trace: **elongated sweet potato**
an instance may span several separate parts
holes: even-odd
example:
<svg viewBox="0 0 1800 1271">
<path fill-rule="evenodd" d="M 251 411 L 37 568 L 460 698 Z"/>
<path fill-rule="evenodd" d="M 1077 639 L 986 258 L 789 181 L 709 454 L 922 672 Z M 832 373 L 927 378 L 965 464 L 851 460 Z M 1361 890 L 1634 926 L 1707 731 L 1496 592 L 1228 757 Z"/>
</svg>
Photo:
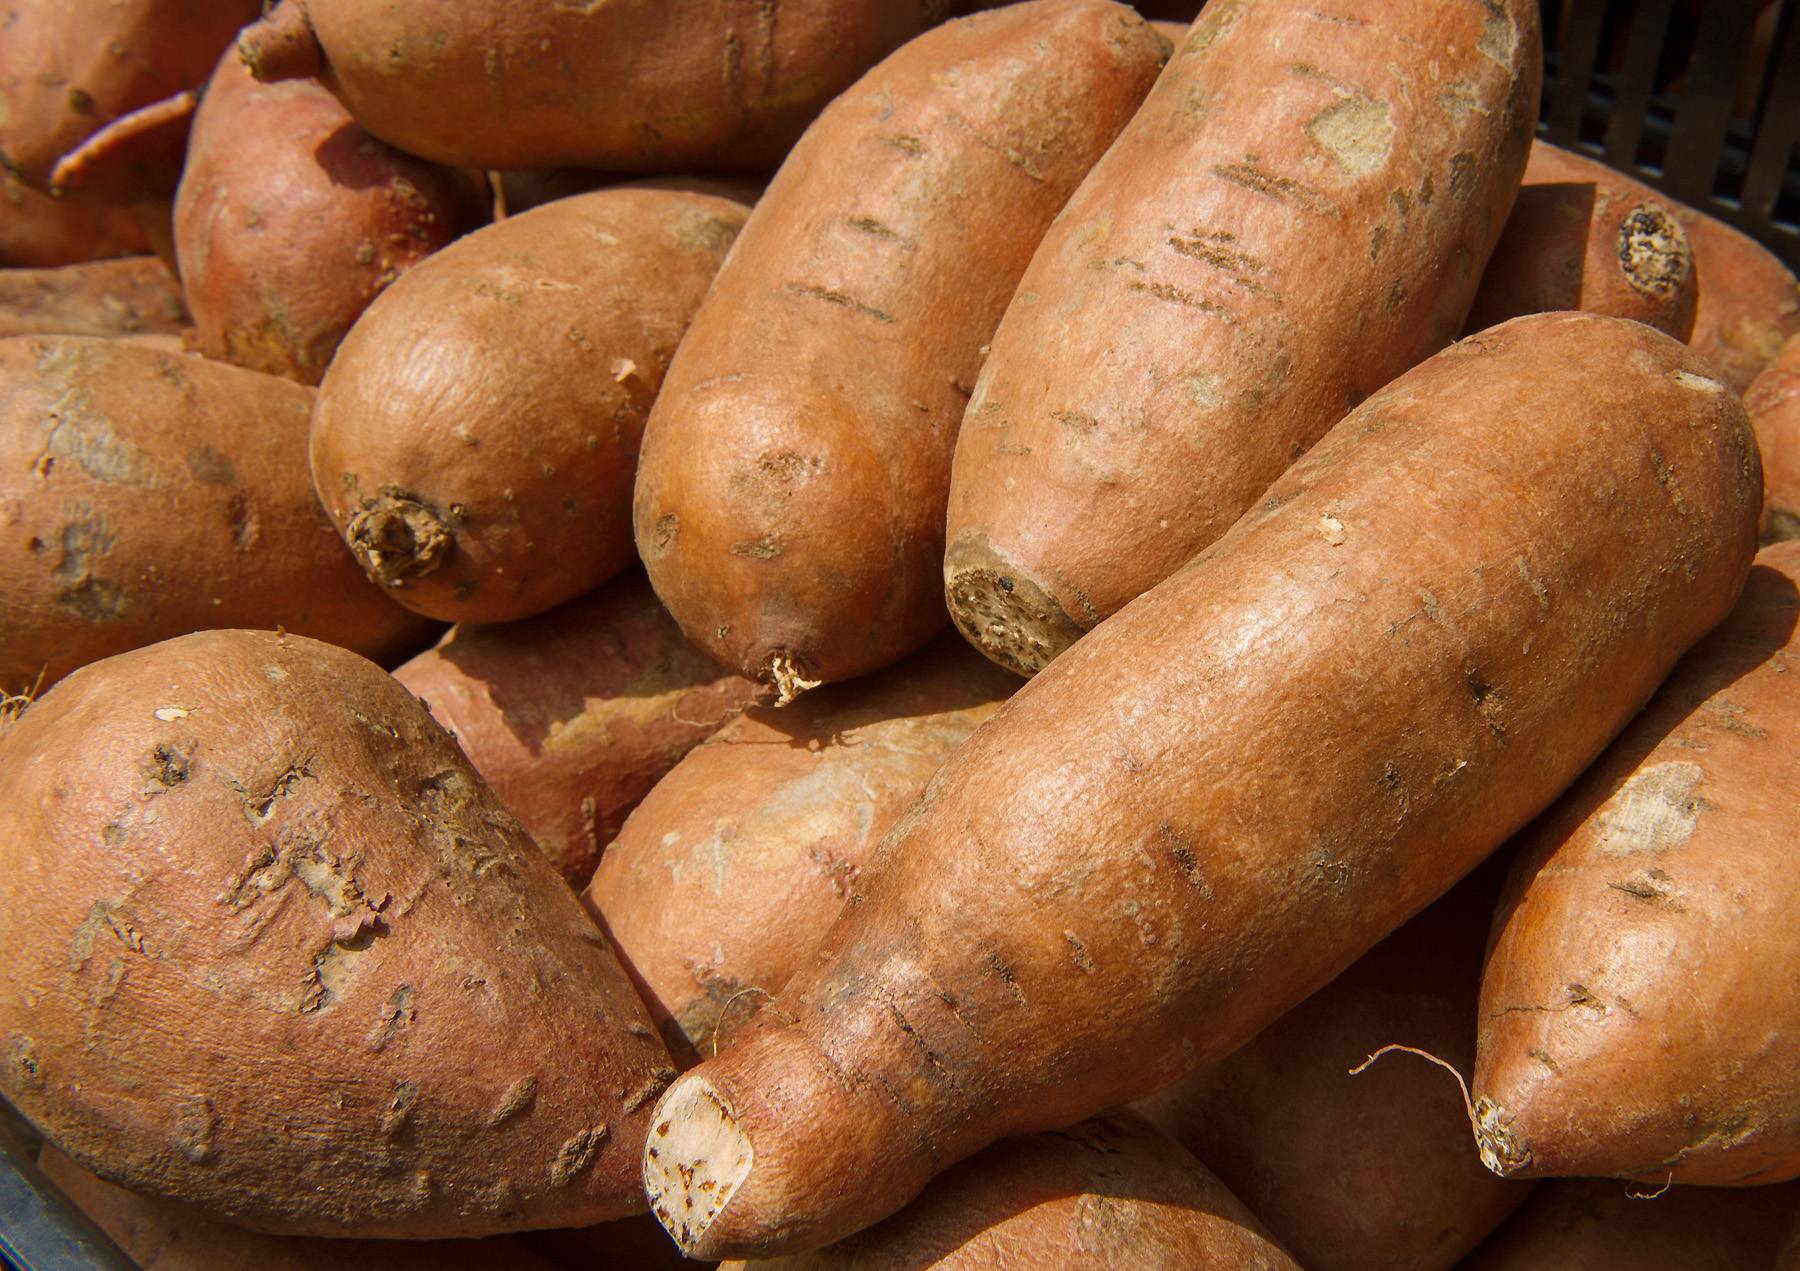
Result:
<svg viewBox="0 0 1800 1271">
<path fill-rule="evenodd" d="M 995 661 L 1029 676 L 1086 630 L 1219 538 L 1277 476 L 1361 399 L 1456 337 L 1513 199 L 1537 109 L 1540 52 L 1535 3 L 1465 0 L 1433 5 L 1393 0 L 1321 8 L 1310 0 L 1215 0 L 1182 42 L 1142 108 L 1045 236 L 998 330 L 958 438 L 950 490 L 943 581 L 957 627 Z"/>
<path fill-rule="evenodd" d="M 1464 1271 L 1701 1271 L 1751 1271 L 1772 1266 L 1784 1224 L 1800 1202 L 1800 1189 L 1790 1186 L 1732 1190 L 1680 1186 L 1652 1199 L 1643 1199 L 1649 1190 L 1611 1181 L 1579 1179 L 1545 1182 L 1508 1223 L 1461 1265 Z"/>
<path fill-rule="evenodd" d="M 1481 1034 L 1473 1084 L 1484 1160 L 1505 1176 L 1595 1175 L 1707 1184 L 1756 1184 L 1800 1176 L 1800 956 L 1800 883 L 1791 867 L 1800 824 L 1795 778 L 1800 746 L 1800 542 L 1765 548 L 1730 619 L 1686 657 L 1641 716 L 1528 837 L 1500 910 L 1481 994 Z"/>
<path fill-rule="evenodd" d="M 263 1234 L 209 1220 L 180 1205 L 131 1192 L 98 1178 L 52 1146 L 46 1145 L 38 1163 L 43 1172 L 127 1251 L 143 1271 L 337 1271 L 349 1265 L 367 1271 L 554 1271 L 555 1264 L 535 1256 L 508 1237 L 493 1237 L 479 1241 L 405 1241 L 335 1240 Z"/>
<path fill-rule="evenodd" d="M 1470 877 L 1229 1058 L 1137 1104 L 1138 1111 L 1193 1152 L 1206 1151 L 1217 1174 L 1265 1223 L 1308 1271 L 1448 1271 L 1528 1196 L 1530 1184 L 1496 1179 L 1470 1150 L 1467 1109 L 1456 1085 L 1437 1069 L 1411 1056 L 1386 1056 L 1357 1075 L 1350 1072 L 1388 1044 L 1408 1045 L 1435 1055 L 1465 1073 L 1473 1064 L 1482 957 L 1506 862 L 1493 857 Z"/>
<path fill-rule="evenodd" d="M 203 84 L 216 60 L 242 25 L 255 19 L 261 11 L 261 0 L 10 0 L 5 16 L 4 39 L 0 41 L 0 165 L 18 174 L 32 188 L 47 192 L 54 165 L 98 130 L 134 110 Z M 126 176 L 109 193 L 117 198 L 172 193 L 180 172 L 180 151 L 158 154 L 155 164 Z"/>
<path fill-rule="evenodd" d="M 1125 7 L 1102 0 L 1036 0 L 957 20 L 911 42 L 829 107 L 777 174 L 684 342 L 646 430 L 635 499 L 636 539 L 654 586 L 686 633 L 727 665 L 777 686 L 786 700 L 809 683 L 844 679 L 888 665 L 924 643 L 946 621 L 939 577 L 946 491 L 956 431 L 986 344 L 1042 232 L 1142 99 L 1167 53 L 1163 40 Z"/>
<path fill-rule="evenodd" d="M 1203 1164 L 1130 1112 L 1117 1112 L 1064 1130 L 1002 1142 L 947 1172 L 911 1206 L 873 1229 L 813 1254 L 724 1264 L 724 1271 L 982 1271 L 997 1267 L 1122 1268 L 1230 1268 L 1234 1271 L 1299 1271 L 1299 1266 L 1246 1207 Z"/>
<path fill-rule="evenodd" d="M 137 220 L 128 210 L 59 200 L 30 189 L 9 172 L 0 168 L 0 268 L 43 268 L 149 253 L 152 247 Z"/>
<path fill-rule="evenodd" d="M 20 337 L 0 342 L 0 585 L 0 691 L 49 684 L 85 663 L 181 633 L 230 624 L 279 625 L 384 659 L 411 652 L 429 638 L 430 627 L 362 578 L 318 505 L 305 470 L 305 441 L 312 391 L 284 380 L 189 357 L 105 340 L 75 337 Z"/>
<path fill-rule="evenodd" d="M 681 757 L 723 725 L 760 693 L 758 686 L 726 671 L 687 641 L 656 600 L 641 572 L 635 569 L 586 596 L 533 619 L 499 625 L 457 625 L 438 644 L 394 671 L 397 678 L 424 701 L 573 887 L 582 889 L 592 877 L 603 846 L 616 837 L 628 813 Z"/>
<path fill-rule="evenodd" d="M 244 58 L 260 79 L 318 73 L 371 133 L 402 149 L 442 163 L 487 169 L 569 166 L 625 171 L 772 170 L 817 111 L 883 55 L 946 15 L 946 0 L 708 0 L 671 6 L 662 0 L 622 0 L 577 4 L 540 0 L 447 4 L 434 0 L 407 0 L 373 8 L 360 0 L 285 0 L 239 39 Z"/>
<path fill-rule="evenodd" d="M 0 866 L 9 884 L 0 927 L 9 962 L 0 984 L 0 1091 L 77 1162 L 128 1188 L 197 1205 L 227 1220 L 276 1232 L 440 1238 L 602 1220 L 642 1208 L 635 1167 L 653 1096 L 674 1073 L 616 958 L 552 868 L 422 705 L 381 669 L 338 647 L 278 633 L 222 630 L 184 636 L 80 670 L 28 708 L 0 740 Z"/>
<path fill-rule="evenodd" d="M 321 386 L 311 440 L 311 464 L 318 494 L 366 571 L 409 608 L 451 621 L 504 622 L 540 613 L 590 590 L 632 562 L 631 490 L 644 422 L 677 345 L 748 213 L 744 206 L 716 197 L 669 190 L 611 189 L 561 199 L 471 234 L 423 263 L 386 290 L 347 336 Z"/>
<path fill-rule="evenodd" d="M 176 334 L 190 323 L 179 284 L 159 258 L 135 256 L 55 267 L 0 270 L 0 338 L 37 334 L 116 336 L 155 333 Z"/>
<path fill-rule="evenodd" d="M 813 952 L 852 892 L 876 844 L 956 746 L 995 711 L 1017 682 L 947 635 L 883 674 L 810 694 L 792 707 L 751 709 L 687 756 L 648 796 L 606 851 L 584 898 L 613 940 L 677 1061 L 710 1053 L 778 991 Z"/>
<path fill-rule="evenodd" d="M 216 68 L 195 121 L 174 210 L 175 251 L 202 354 L 316 385 L 345 333 L 371 300 L 405 270 L 486 218 L 485 193 L 470 175 L 416 159 L 377 141 L 356 125 L 334 96 L 311 80 L 258 85 L 230 49 Z"/>
<path fill-rule="evenodd" d="M 1631 184 L 1597 181 L 1536 183 L 1523 186 L 1489 262 L 1470 311 L 1466 329 L 1473 332 L 1523 314 L 1571 309 L 1640 320 L 1684 341 L 1693 330 L 1699 286 L 1687 237 L 1674 211 L 1663 202 L 1644 199 Z"/>
<path fill-rule="evenodd" d="M 1276 483 L 1226 537 L 1061 657 L 959 749 L 885 840 L 860 892 L 811 961 L 728 1050 L 683 1076 L 663 1098 L 645 1177 L 653 1201 L 684 1220 L 691 1252 L 798 1250 L 840 1237 L 896 1210 L 938 1170 L 998 1137 L 1066 1124 L 1225 1057 L 1411 917 L 1551 801 L 1640 707 L 1683 651 L 1730 610 L 1754 552 L 1761 475 L 1743 407 L 1693 351 L 1636 322 L 1564 313 L 1515 320 L 1446 350 L 1371 397 Z"/>
<path fill-rule="evenodd" d="M 1765 498 L 1762 535 L 1765 542 L 1800 537 L 1800 335 L 1790 338 L 1779 357 L 1761 373 L 1744 395 L 1762 455 L 1765 486 Z"/>
<path fill-rule="evenodd" d="M 1734 390 L 1742 393 L 1779 353 L 1784 342 L 1800 332 L 1800 280 L 1769 251 L 1741 232 L 1696 210 L 1677 203 L 1594 160 L 1540 141 L 1534 141 L 1524 180 L 1527 185 L 1550 182 L 1625 182 L 1643 197 L 1673 207 L 1687 235 L 1697 268 L 1700 295 L 1690 344 L 1713 360 Z"/>
</svg>

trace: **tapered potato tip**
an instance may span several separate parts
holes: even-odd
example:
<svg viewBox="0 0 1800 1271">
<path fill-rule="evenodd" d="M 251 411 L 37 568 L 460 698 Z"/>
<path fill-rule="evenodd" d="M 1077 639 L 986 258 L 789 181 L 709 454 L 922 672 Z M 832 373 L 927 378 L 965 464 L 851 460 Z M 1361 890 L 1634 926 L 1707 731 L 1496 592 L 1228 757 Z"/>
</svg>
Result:
<svg viewBox="0 0 1800 1271">
<path fill-rule="evenodd" d="M 254 78 L 266 82 L 318 76 L 324 67 L 323 54 L 304 8 L 294 0 L 286 0 L 260 20 L 245 27 L 237 39 L 239 56 Z"/>
<path fill-rule="evenodd" d="M 121 188 L 129 188 L 129 167 L 136 162 L 156 162 L 158 150 L 166 153 L 166 166 L 173 172 L 180 171 L 180 156 L 200 96 L 195 90 L 184 90 L 123 115 L 87 138 L 80 146 L 62 156 L 52 170 L 50 180 L 51 192 L 58 195 L 103 183 L 108 170 L 126 170 L 120 177 Z"/>
<path fill-rule="evenodd" d="M 994 551 L 983 534 L 971 533 L 961 536 L 947 549 L 944 570 L 946 601 L 956 628 L 990 660 L 1022 676 L 1033 676 L 1084 633 L 1084 628 L 1071 617 L 1045 587 L 1023 570 Z"/>
</svg>

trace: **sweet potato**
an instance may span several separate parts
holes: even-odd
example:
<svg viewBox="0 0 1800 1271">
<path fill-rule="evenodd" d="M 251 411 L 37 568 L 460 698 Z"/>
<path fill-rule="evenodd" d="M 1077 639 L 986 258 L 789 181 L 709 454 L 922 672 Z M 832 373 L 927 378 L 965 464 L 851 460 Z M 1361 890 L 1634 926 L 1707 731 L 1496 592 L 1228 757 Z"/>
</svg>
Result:
<svg viewBox="0 0 1800 1271">
<path fill-rule="evenodd" d="M 1200 1162 L 1130 1112 L 1118 1112 L 1065 1130 L 1002 1142 L 945 1173 L 912 1206 L 874 1228 L 815 1254 L 724 1264 L 723 1271 L 983 1271 L 1001 1267 L 1229 1269 L 1233 1271 L 1301 1271 L 1253 1213 Z"/>
<path fill-rule="evenodd" d="M 1496 935 L 1481 990 L 1481 1030 L 1473 1087 L 1483 1158 L 1502 1176 L 1594 1175 L 1707 1184 L 1756 1184 L 1800 1176 L 1800 944 L 1800 883 L 1791 867 L 1800 826 L 1795 780 L 1800 731 L 1800 542 L 1765 548 L 1730 619 L 1686 657 L 1639 718 L 1526 839 L 1495 922 Z"/>
<path fill-rule="evenodd" d="M 0 342 L 0 603 L 0 691 L 17 692 L 41 681 L 45 686 L 85 663 L 188 631 L 229 624 L 279 625 L 385 659 L 409 653 L 428 639 L 430 627 L 367 583 L 332 531 L 307 480 L 303 455 L 312 391 L 280 379 L 181 355 L 82 337 L 20 337 Z"/>
<path fill-rule="evenodd" d="M 196 119 L 174 210 L 175 251 L 202 354 L 316 385 L 346 331 L 377 294 L 405 270 L 486 218 L 485 192 L 468 174 L 421 161 L 377 141 L 355 125 L 336 98 L 312 80 L 259 85 L 229 49 L 211 79 Z"/>
<path fill-rule="evenodd" d="M 318 73 L 369 132 L 408 152 L 442 163 L 488 169 L 570 166 L 625 171 L 772 170 L 816 112 L 880 57 L 945 16 L 946 0 L 705 0 L 673 6 L 659 0 L 572 4 L 540 0 L 453 4 L 415 0 L 372 7 L 360 0 L 284 0 L 269 17 L 244 32 L 239 42 L 245 61 L 261 79 Z"/>
<path fill-rule="evenodd" d="M 52 1146 L 45 1145 L 38 1166 L 82 1211 L 97 1222 L 146 1271 L 337 1271 L 349 1265 L 365 1271 L 554 1271 L 555 1264 L 535 1256 L 508 1237 L 493 1237 L 479 1241 L 409 1241 L 331 1240 L 263 1234 L 208 1220 L 179 1205 L 116 1187 L 86 1170 Z"/>
<path fill-rule="evenodd" d="M 174 334 L 186 328 L 190 321 L 178 282 L 159 258 L 135 256 L 55 267 L 0 270 L 0 338 L 37 334 L 108 336 L 151 333 Z"/>
<path fill-rule="evenodd" d="M 1744 395 L 1762 455 L 1765 486 L 1765 499 L 1762 534 L 1765 542 L 1800 537 L 1800 334 L 1789 339 L 1779 357 L 1759 375 Z"/>
<path fill-rule="evenodd" d="M 954 21 L 917 39 L 882 63 L 828 109 L 777 174 L 682 346 L 646 431 L 635 499 L 636 540 L 654 586 L 686 633 L 728 666 L 777 686 L 785 700 L 810 683 L 840 680 L 888 665 L 920 646 L 946 622 L 940 582 L 945 497 L 956 430 L 985 346 L 1041 233 L 1147 92 L 1168 50 L 1160 37 L 1125 7 L 1102 0 L 1035 0 Z"/>
<path fill-rule="evenodd" d="M 717 196 L 749 206 L 759 201 L 767 180 L 755 174 L 677 175 L 623 179 L 616 175 L 585 169 L 525 170 L 497 173 L 496 220 L 503 202 L 505 214 L 515 215 L 552 201 L 609 187 L 672 189 Z"/>
<path fill-rule="evenodd" d="M 1662 202 L 1644 199 L 1629 184 L 1597 181 L 1536 183 L 1522 187 L 1475 297 L 1465 329 L 1473 332 L 1523 314 L 1570 309 L 1640 320 L 1684 341 L 1693 330 L 1699 286 L 1687 237 L 1676 214 Z"/>
<path fill-rule="evenodd" d="M 0 739 L 0 867 L 9 884 L 0 930 L 10 962 L 0 988 L 0 1091 L 66 1153 L 113 1183 L 198 1206 L 238 1224 L 291 1233 L 441 1238 L 603 1220 L 642 1208 L 635 1167 L 652 1099 L 674 1073 L 611 950 L 546 860 L 422 705 L 381 669 L 338 647 L 278 633 L 224 630 L 191 634 L 84 668 L 33 703 Z"/>
<path fill-rule="evenodd" d="M 681 757 L 727 722 L 759 693 L 757 686 L 720 668 L 684 638 L 636 569 L 588 595 L 534 619 L 488 626 L 458 624 L 438 644 L 396 670 L 394 676 L 425 702 L 571 885 L 582 889 L 592 877 L 603 846 L 616 837 L 628 813 Z"/>
<path fill-rule="evenodd" d="M 940 1169 L 998 1137 L 1064 1125 L 1220 1059 L 1313 992 L 1441 893 L 1558 794 L 1640 707 L 1681 653 L 1730 609 L 1754 552 L 1761 475 L 1743 407 L 1692 351 L 1642 324 L 1574 313 L 1522 318 L 1462 342 L 1394 381 L 1339 424 L 1215 546 L 1079 642 L 962 745 L 883 842 L 866 882 L 813 959 L 727 1050 L 682 1077 L 663 1098 L 645 1179 L 654 1202 L 687 1218 L 691 1252 L 797 1250 L 838 1238 L 894 1211 Z"/>
<path fill-rule="evenodd" d="M 0 42 L 0 163 L 37 191 L 47 191 L 56 162 L 102 128 L 130 112 L 204 83 L 216 59 L 242 25 L 257 18 L 262 0 L 10 0 L 5 17 L 4 40 Z M 173 192 L 179 171 L 180 151 L 126 178 L 114 197 Z"/>
<path fill-rule="evenodd" d="M 1183 40 L 1142 108 L 1045 236 L 997 332 L 957 440 L 950 490 L 943 581 L 956 625 L 992 659 L 1029 676 L 1081 634 L 1223 534 L 1279 474 L 1361 399 L 1456 337 L 1513 199 L 1537 110 L 1540 54 L 1536 3 L 1462 0 L 1446 4 L 1377 0 L 1324 13 L 1310 0 L 1215 0 Z"/>
<path fill-rule="evenodd" d="M 152 247 L 135 216 L 120 208 L 58 200 L 27 187 L 10 173 L 0 168 L 0 268 L 43 268 L 149 253 Z"/>
<path fill-rule="evenodd" d="M 311 439 L 311 466 L 320 497 L 367 573 L 411 609 L 450 621 L 496 622 L 528 617 L 581 595 L 626 567 L 634 558 L 630 502 L 640 436 L 672 354 L 748 212 L 741 204 L 679 191 L 610 189 L 556 201 L 471 234 L 408 272 L 371 305 L 342 344 L 321 386 Z"/>
<path fill-rule="evenodd" d="M 1792 1186 L 1731 1190 L 1679 1186 L 1648 1200 L 1647 1191 L 1615 1181 L 1559 1180 L 1543 1184 L 1512 1219 L 1462 1264 L 1462 1271 L 1700 1271 L 1754 1271 L 1772 1266 L 1784 1224 L 1800 1200 L 1800 1190 Z"/>
<path fill-rule="evenodd" d="M 1227 1059 L 1136 1105 L 1156 1126 L 1194 1152 L 1205 1151 L 1219 1178 L 1250 1206 L 1308 1271 L 1448 1271 L 1528 1196 L 1531 1184 L 1501 1181 L 1488 1172 L 1470 1149 L 1467 1110 L 1457 1086 L 1439 1070 L 1411 1057 L 1387 1056 L 1355 1076 L 1350 1072 L 1389 1044 L 1409 1044 L 1468 1072 L 1473 1063 L 1482 956 L 1505 861 L 1492 857 L 1469 878 Z"/>
<path fill-rule="evenodd" d="M 1741 394 L 1779 352 L 1784 342 L 1800 332 L 1800 282 L 1773 254 L 1743 233 L 1703 213 L 1672 201 L 1593 159 L 1535 140 L 1524 180 L 1527 185 L 1549 182 L 1625 182 L 1643 197 L 1673 207 L 1687 235 L 1697 268 L 1700 294 L 1690 344 L 1713 360 L 1733 389 Z"/>
<path fill-rule="evenodd" d="M 692 1062 L 714 1049 L 780 989 L 814 950 L 853 891 L 875 845 L 955 747 L 996 709 L 1017 683 L 952 637 L 942 637 L 917 655 L 867 680 L 820 690 L 787 709 L 751 709 L 687 756 L 648 796 L 607 849 L 583 898 L 613 940 L 675 1058 Z"/>
</svg>

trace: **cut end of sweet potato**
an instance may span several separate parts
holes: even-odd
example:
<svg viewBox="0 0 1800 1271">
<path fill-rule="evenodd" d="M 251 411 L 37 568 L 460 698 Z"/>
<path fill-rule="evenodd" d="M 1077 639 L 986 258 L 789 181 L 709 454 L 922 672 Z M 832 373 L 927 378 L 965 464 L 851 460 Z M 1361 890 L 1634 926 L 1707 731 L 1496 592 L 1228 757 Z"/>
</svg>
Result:
<svg viewBox="0 0 1800 1271">
<path fill-rule="evenodd" d="M 1671 212 L 1654 203 L 1644 202 L 1634 207 L 1619 223 L 1617 250 L 1622 274 L 1629 285 L 1640 293 L 1663 299 L 1672 297 L 1689 282 L 1693 270 L 1692 255 L 1686 234 Z"/>
<path fill-rule="evenodd" d="M 304 8 L 297 0 L 286 0 L 260 20 L 244 28 L 236 41 L 239 56 L 254 78 L 266 82 L 319 76 L 324 66 L 324 56 Z"/>
<path fill-rule="evenodd" d="M 345 539 L 368 574 L 385 586 L 400 586 L 411 579 L 427 576 L 443 565 L 454 544 L 454 535 L 436 511 L 409 493 L 390 488 L 371 500 L 366 500 L 345 526 Z"/>
<path fill-rule="evenodd" d="M 949 548 L 945 562 L 945 586 L 948 608 L 957 628 L 985 657 L 1022 676 L 1032 677 L 1085 632 L 1043 586 L 1000 557 L 980 535 L 965 535 Z"/>
<path fill-rule="evenodd" d="M 1474 1116 L 1478 1149 L 1483 1163 L 1490 1171 L 1503 1179 L 1527 1175 L 1533 1159 L 1530 1147 L 1514 1134 L 1511 1127 L 1513 1116 L 1486 1097 L 1480 1097 L 1474 1103 Z"/>
<path fill-rule="evenodd" d="M 678 1079 L 661 1100 L 647 1141 L 643 1161 L 644 1187 L 654 1214 L 689 1259 L 719 1257 L 719 1241 L 708 1239 L 715 1222 L 752 1168 L 754 1150 L 729 1103 L 708 1080 L 692 1074 Z"/>
</svg>

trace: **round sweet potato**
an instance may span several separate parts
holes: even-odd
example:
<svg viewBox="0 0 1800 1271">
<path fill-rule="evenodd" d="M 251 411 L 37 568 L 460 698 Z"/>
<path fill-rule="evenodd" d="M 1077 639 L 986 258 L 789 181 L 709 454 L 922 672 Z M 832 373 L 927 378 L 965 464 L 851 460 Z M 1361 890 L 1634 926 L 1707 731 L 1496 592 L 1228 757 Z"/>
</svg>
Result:
<svg viewBox="0 0 1800 1271">
<path fill-rule="evenodd" d="M 410 652 L 429 639 L 430 627 L 366 581 L 333 532 L 308 482 L 303 456 L 313 391 L 281 379 L 190 357 L 89 337 L 19 337 L 0 342 L 0 618 L 0 691 L 50 683 L 87 662 L 185 632 L 223 625 L 279 625 L 384 659 Z"/>
<path fill-rule="evenodd" d="M 691 644 L 659 604 L 641 571 L 634 569 L 593 592 L 536 618 L 495 625 L 460 624 L 394 673 L 458 739 L 459 745 L 573 887 L 584 888 L 592 877 L 603 846 L 615 838 L 630 811 L 689 750 L 715 732 L 761 692 L 759 686 L 726 671 Z"/>
<path fill-rule="evenodd" d="M 911 658 L 873 677 L 812 692 L 790 707 L 750 709 L 686 756 L 647 796 L 603 855 L 583 898 L 613 940 L 677 1061 L 694 1061 L 719 1047 L 791 978 L 829 930 L 880 840 L 956 746 L 996 710 L 1018 683 L 947 634 Z"/>
<path fill-rule="evenodd" d="M 469 174 L 418 160 L 377 141 L 356 125 L 334 96 L 310 79 L 263 85 L 253 79 L 230 49 L 215 70 L 196 118 L 174 210 L 175 249 L 200 353 L 235 364 L 317 385 L 344 334 L 369 303 L 401 273 L 486 218 L 485 193 Z"/>
<path fill-rule="evenodd" d="M 702 170 L 763 171 L 773 169 L 814 115 L 883 55 L 946 16 L 946 0 L 688 0 L 620 0 L 574 4 L 553 0 L 484 0 L 480 3 L 409 0 L 372 7 L 362 0 L 284 0 L 269 17 L 245 31 L 239 42 L 246 62 L 261 79 L 318 73 L 368 131 L 403 150 L 441 163 L 485 169 L 581 167 L 627 172 Z"/>
<path fill-rule="evenodd" d="M 48 268 L 0 270 L 0 338 L 32 334 L 107 336 L 180 333 L 191 324 L 178 281 L 161 260 L 148 256 L 135 256 Z"/>
<path fill-rule="evenodd" d="M 1745 403 L 1758 438 L 1763 461 L 1765 492 L 1762 532 L 1764 542 L 1800 537 L 1800 334 L 1789 339 L 1777 359 L 1762 372 L 1745 393 Z"/>
<path fill-rule="evenodd" d="M 643 1208 L 636 1162 L 654 1098 L 674 1073 L 614 954 L 554 870 L 419 702 L 377 666 L 334 646 L 281 633 L 222 630 L 183 636 L 82 669 L 31 705 L 0 738 L 0 872 L 8 881 L 0 934 L 9 961 L 0 983 L 0 1092 L 78 1163 L 130 1189 L 181 1201 L 240 1225 L 295 1234 L 444 1238 L 605 1220 Z"/>
<path fill-rule="evenodd" d="M 407 273 L 371 306 L 344 341 L 321 386 L 311 440 L 311 464 L 319 496 L 366 571 L 408 608 L 451 621 L 506 622 L 545 611 L 591 589 L 632 562 L 631 494 L 644 421 L 678 343 L 748 213 L 741 204 L 706 195 L 656 189 L 607 189 L 552 202 L 469 235 Z"/>
</svg>

